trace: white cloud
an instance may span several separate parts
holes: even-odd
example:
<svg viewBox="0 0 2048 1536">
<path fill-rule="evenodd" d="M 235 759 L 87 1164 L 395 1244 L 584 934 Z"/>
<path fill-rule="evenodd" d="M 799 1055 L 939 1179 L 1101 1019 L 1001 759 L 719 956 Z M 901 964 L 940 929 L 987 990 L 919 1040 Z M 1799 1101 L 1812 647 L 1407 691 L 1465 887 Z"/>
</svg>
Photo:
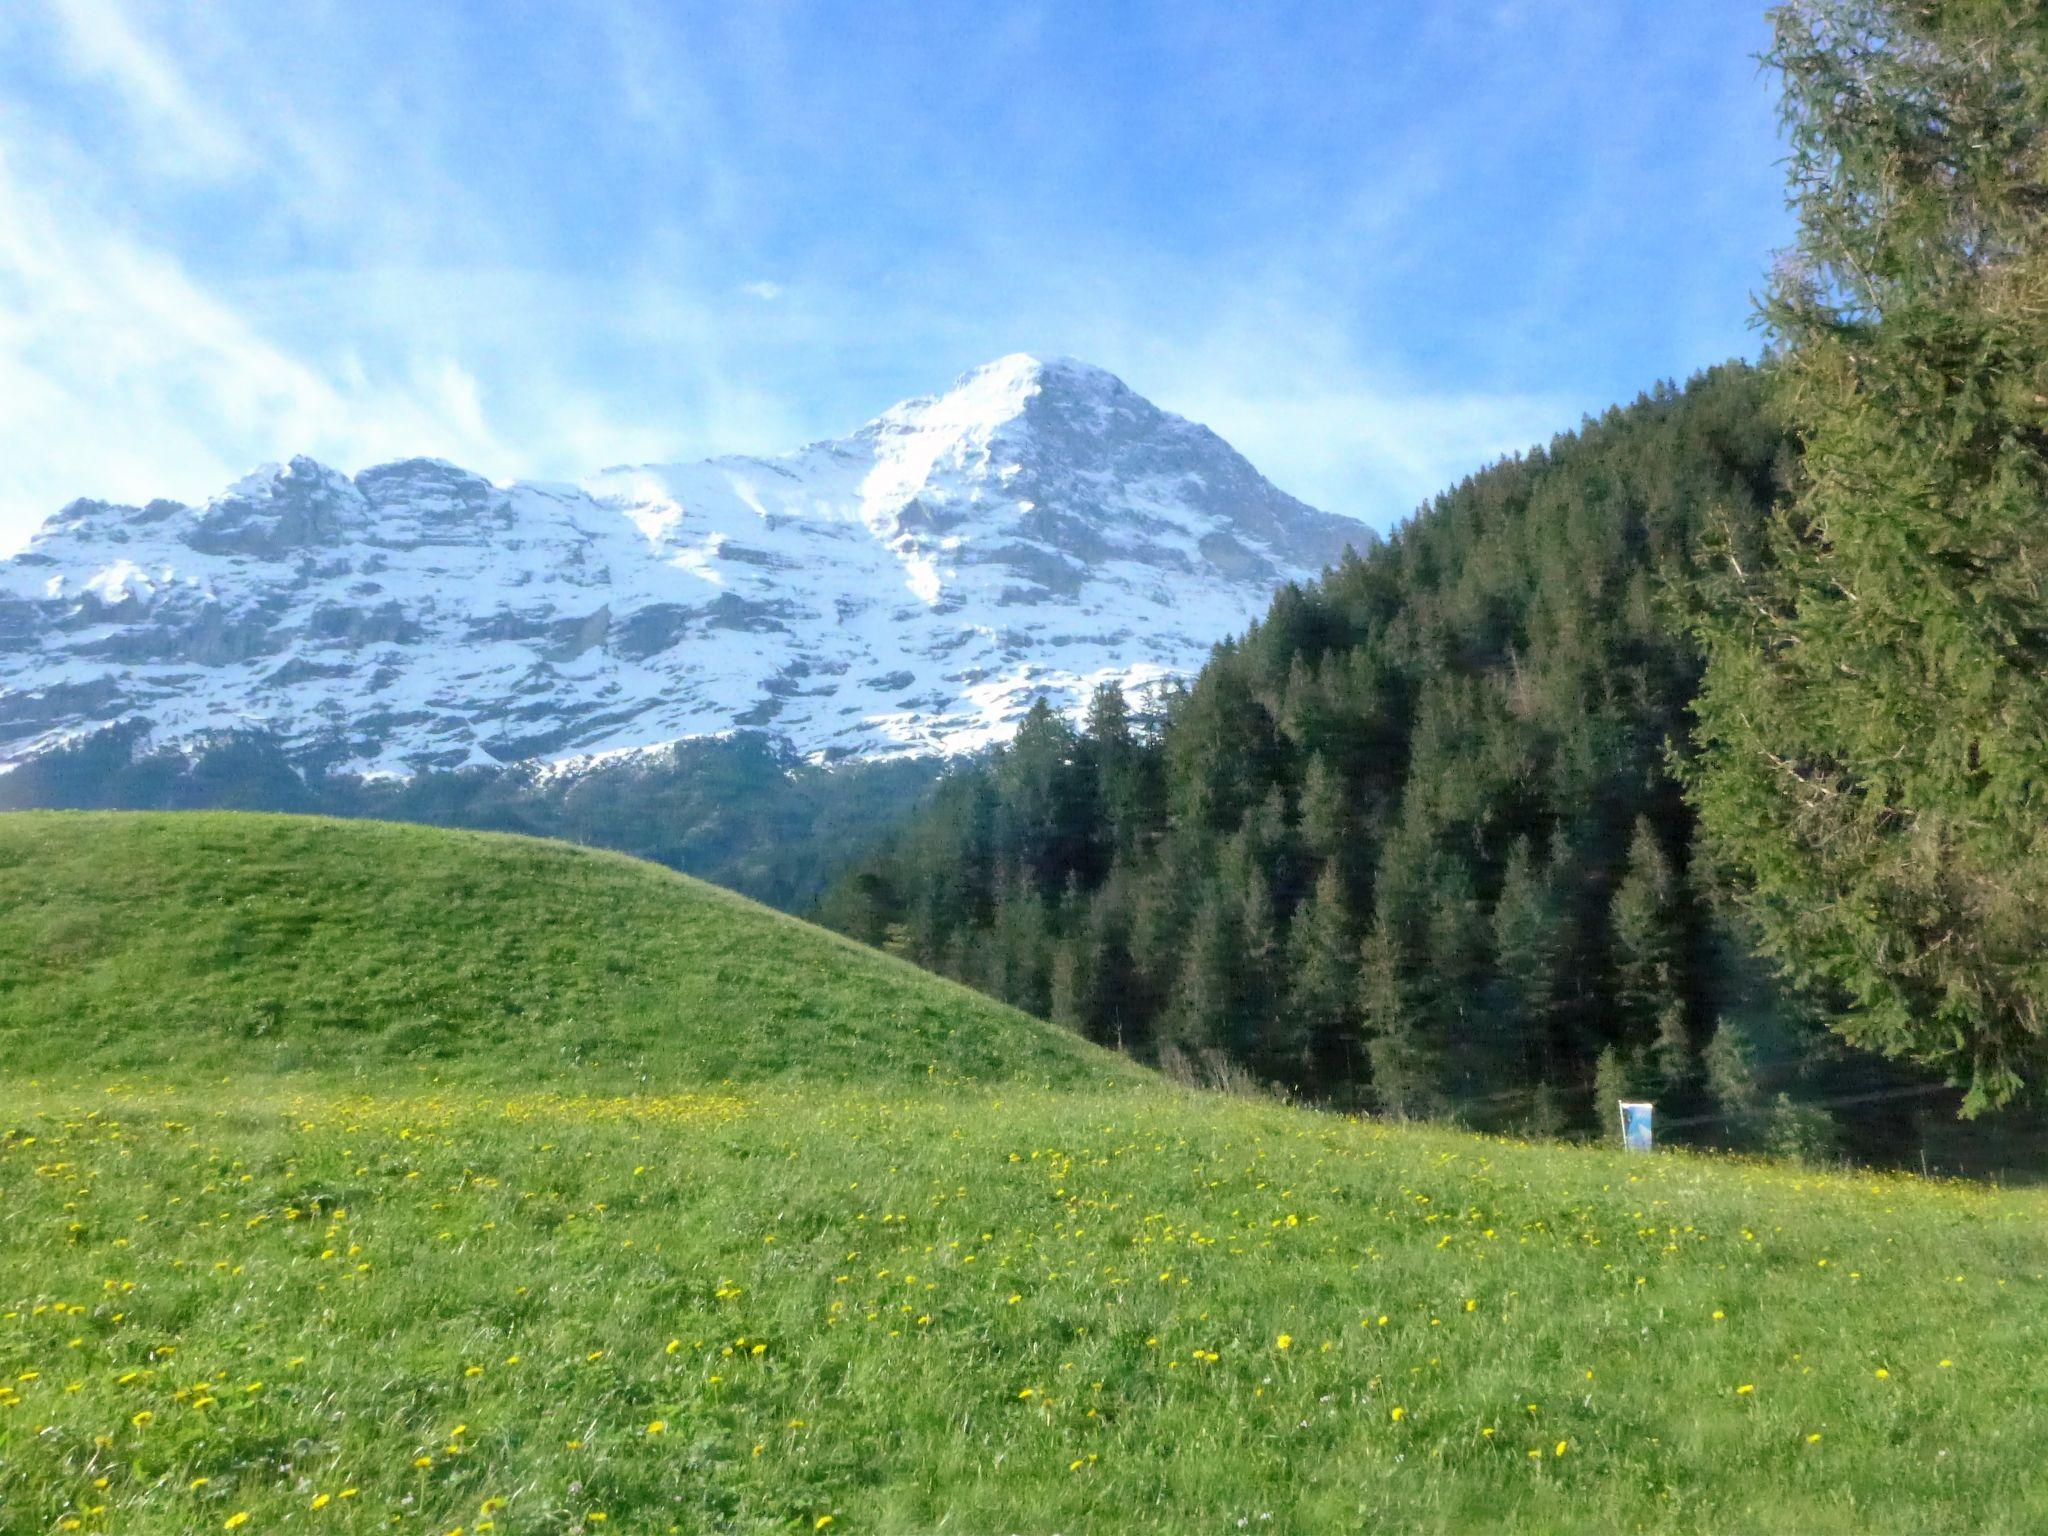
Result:
<svg viewBox="0 0 2048 1536">
<path fill-rule="evenodd" d="M 411 453 L 434 453 L 505 472 L 519 467 L 519 458 L 489 429 L 476 380 L 451 358 L 422 357 L 394 376 L 320 364 L 279 345 L 167 255 L 143 245 L 89 207 L 23 184 L 0 146 L 0 398 L 6 401 L 10 451 L 0 458 L 0 549 L 17 545 L 42 518 L 79 494 L 129 500 L 204 496 L 257 462 L 304 451 L 350 466 Z"/>
<path fill-rule="evenodd" d="M 1606 253 L 1645 171 L 1626 160 L 1591 183 L 1563 159 L 1554 217 L 1465 237 L 1468 245 L 1513 238 L 1519 269 L 1448 291 L 1438 269 L 1475 175 L 1578 114 L 1576 77 L 1528 67 L 1531 31 L 1471 55 L 1471 38 L 1536 14 L 1526 0 L 1466 0 L 1425 11 L 1424 44 L 1359 81 L 1387 100 L 1368 155 L 1319 172 L 1306 155 L 1260 157 L 1257 193 L 1236 188 L 1237 218 L 1184 217 L 1117 173 L 1095 178 L 1082 157 L 1111 123 L 1054 90 L 1017 105 L 1009 70 L 935 91 L 924 75 L 853 80 L 798 10 L 587 0 L 510 28 L 459 7 L 407 15 L 347 4 L 269 7 L 252 0 L 0 0 L 0 551 L 73 495 L 203 497 L 261 460 L 308 451 L 350 470 L 381 458 L 433 452 L 493 475 L 571 476 L 605 464 L 794 447 L 1011 349 L 1075 354 L 1114 370 L 1162 405 L 1210 424 L 1292 494 L 1382 526 L 1486 460 L 1541 440 L 1604 402 L 1607 301 L 1560 319 L 1555 293 Z M 1225 48 L 1233 7 L 1196 5 L 1170 29 L 1188 58 L 1205 54 L 1255 101 L 1269 61 Z M 1650 281 L 1695 298 L 1703 341 L 1669 349 L 1680 367 L 1711 346 L 1718 288 L 1674 278 L 1662 252 Z M 1056 16 L 1026 7 L 1005 42 L 1039 58 L 1072 42 Z M 1469 60 L 1470 92 L 1448 91 L 1428 71 L 1443 56 Z M 1734 250 L 1750 230 L 1734 203 L 1712 220 Z M 1139 90 L 1110 116 L 1154 110 Z"/>
<path fill-rule="evenodd" d="M 140 130 L 133 142 L 159 173 L 198 177 L 218 176 L 247 162 L 248 149 L 227 117 L 204 101 L 161 47 L 154 44 L 117 0 L 46 0 L 46 9 L 59 28 L 65 50 L 74 69 L 111 87 Z"/>
</svg>

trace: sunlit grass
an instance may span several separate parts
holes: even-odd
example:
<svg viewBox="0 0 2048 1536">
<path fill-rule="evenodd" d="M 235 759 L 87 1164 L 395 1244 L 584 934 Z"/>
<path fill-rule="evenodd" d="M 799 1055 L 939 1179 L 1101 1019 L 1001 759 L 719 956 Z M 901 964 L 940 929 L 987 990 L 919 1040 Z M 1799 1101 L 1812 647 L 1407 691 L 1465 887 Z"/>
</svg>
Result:
<svg viewBox="0 0 2048 1536">
<path fill-rule="evenodd" d="M 331 1098 L 285 1085 L 238 1082 L 173 1092 L 11 1089 L 0 1117 L 0 1428 L 8 1529 L 140 1530 L 297 1527 L 341 1530 L 780 1529 L 1033 1531 L 1359 1528 L 2024 1530 L 2046 1518 L 2043 1200 L 1973 1188 L 1486 1142 L 1168 1093 L 866 1096 L 814 1089 L 593 1099 L 413 1092 Z"/>
<path fill-rule="evenodd" d="M 411 878 L 497 891 L 572 969 L 522 971 L 479 909 L 437 928 L 433 900 L 409 894 L 402 923 L 375 899 L 374 866 L 405 852 L 404 834 L 204 818 L 182 856 L 175 818 L 132 832 L 161 871 L 156 897 L 124 896 L 114 875 L 39 867 L 37 888 L 105 908 L 119 941 L 83 935 L 72 966 L 0 961 L 0 1530 L 513 1532 L 1479 1530 L 2029 1532 L 2048 1528 L 2048 1196 L 1695 1157 L 1522 1145 L 1172 1090 L 941 983 L 620 860 L 594 878 L 571 851 L 437 833 Z M 409 1052 L 399 1012 L 340 1027 L 285 1014 L 266 1035 L 208 1026 L 195 999 L 319 993 L 302 945 L 223 977 L 204 958 L 236 925 L 184 910 L 234 881 L 256 903 L 287 862 L 321 949 L 348 973 L 347 934 L 441 1010 L 459 1049 Z M 490 998 L 515 998 L 539 1040 L 570 1030 L 589 1047 L 572 1060 L 491 1030 Z M 526 887 L 560 860 L 595 887 L 567 904 Z M 454 961 L 481 953 L 503 965 L 463 1013 Z M 93 838 L 41 820 L 40 848 L 82 861 Z M 52 999 L 72 999 L 91 1021 L 71 1063 Z M 596 979 L 630 955 L 613 1040 Z M 0 912 L 15 939 L 52 916 Z M 836 1010 L 806 1007 L 805 975 Z"/>
</svg>

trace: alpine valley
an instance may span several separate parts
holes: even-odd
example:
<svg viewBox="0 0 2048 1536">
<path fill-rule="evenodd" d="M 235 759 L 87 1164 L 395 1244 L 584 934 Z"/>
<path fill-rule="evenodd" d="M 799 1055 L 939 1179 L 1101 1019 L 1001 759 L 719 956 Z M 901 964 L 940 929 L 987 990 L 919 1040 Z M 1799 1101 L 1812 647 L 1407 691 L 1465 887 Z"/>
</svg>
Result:
<svg viewBox="0 0 2048 1536">
<path fill-rule="evenodd" d="M 74 501 L 0 569 L 0 766 L 13 767 L 119 727 L 123 753 L 188 748 L 231 731 L 259 733 L 291 767 L 372 779 L 518 764 L 553 775 L 678 741 L 758 730 L 793 757 L 819 762 L 961 755 L 1005 739 L 1036 697 L 1073 708 L 1105 680 L 1135 686 L 1197 670 L 1211 647 L 1263 612 L 1278 585 L 1313 574 L 1372 537 L 1360 523 L 1315 510 L 1277 490 L 1212 431 L 1155 407 L 1099 368 L 1015 354 L 965 375 L 944 393 L 899 404 L 851 434 L 785 455 L 608 469 L 577 484 L 497 484 L 446 462 L 418 458 L 346 474 L 304 457 L 258 470 L 201 506 Z"/>
</svg>

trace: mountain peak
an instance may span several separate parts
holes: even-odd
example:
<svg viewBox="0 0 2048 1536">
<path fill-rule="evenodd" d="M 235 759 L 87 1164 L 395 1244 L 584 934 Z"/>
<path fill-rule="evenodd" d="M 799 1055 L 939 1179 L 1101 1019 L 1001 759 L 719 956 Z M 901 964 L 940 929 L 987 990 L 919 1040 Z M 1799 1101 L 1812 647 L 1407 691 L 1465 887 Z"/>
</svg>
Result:
<svg viewBox="0 0 2048 1536">
<path fill-rule="evenodd" d="M 946 391 L 901 402 L 871 422 L 865 432 L 878 435 L 911 431 L 987 435 L 1037 408 L 1069 415 L 1079 409 L 1099 418 L 1113 402 L 1129 402 L 1154 415 L 1162 415 L 1108 371 L 1069 357 L 1042 359 L 1026 352 L 1011 353 L 960 375 Z"/>
<path fill-rule="evenodd" d="M 604 754 L 751 727 L 817 756 L 970 751 L 1006 738 L 1036 696 L 1077 708 L 1100 680 L 1137 684 L 1198 668 L 1211 646 L 1262 612 L 1280 582 L 1309 576 L 1369 533 L 1285 496 L 1216 435 L 1155 407 L 1106 371 L 1076 360 L 1014 353 L 967 372 L 945 390 L 895 406 L 853 434 L 775 458 L 735 457 L 604 471 L 576 485 L 497 485 L 442 460 L 402 459 L 347 476 L 307 458 L 266 466 L 200 507 L 81 505 L 0 575 L 0 766 L 116 722 L 147 722 L 154 741 L 181 742 L 233 723 L 271 729 L 295 757 L 374 771 Z"/>
</svg>

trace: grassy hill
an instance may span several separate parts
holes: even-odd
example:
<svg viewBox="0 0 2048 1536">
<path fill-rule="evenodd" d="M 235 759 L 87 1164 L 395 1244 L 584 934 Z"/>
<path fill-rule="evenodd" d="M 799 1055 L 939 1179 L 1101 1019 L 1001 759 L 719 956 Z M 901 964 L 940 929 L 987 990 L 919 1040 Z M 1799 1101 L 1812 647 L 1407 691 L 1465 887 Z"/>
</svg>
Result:
<svg viewBox="0 0 2048 1536">
<path fill-rule="evenodd" d="M 0 1060 L 12 1074 L 79 1068 L 199 1073 L 260 1068 L 357 1074 L 411 1062 L 452 1078 L 501 1074 L 618 1087 L 793 1078 L 889 1085 L 908 1077 L 1069 1083 L 1136 1076 L 1119 1058 L 972 993 L 704 884 L 638 860 L 525 838 L 286 815 L 35 813 L 0 814 Z"/>
<path fill-rule="evenodd" d="M 1643 1157 L 1396 1127 L 1178 1091 L 964 991 L 648 866 L 549 845 L 416 829 L 261 818 L 0 816 L 0 1531 L 787 1531 L 2031 1531 L 2048 1527 L 2048 1201 L 2036 1194 L 1675 1155 Z"/>
</svg>

